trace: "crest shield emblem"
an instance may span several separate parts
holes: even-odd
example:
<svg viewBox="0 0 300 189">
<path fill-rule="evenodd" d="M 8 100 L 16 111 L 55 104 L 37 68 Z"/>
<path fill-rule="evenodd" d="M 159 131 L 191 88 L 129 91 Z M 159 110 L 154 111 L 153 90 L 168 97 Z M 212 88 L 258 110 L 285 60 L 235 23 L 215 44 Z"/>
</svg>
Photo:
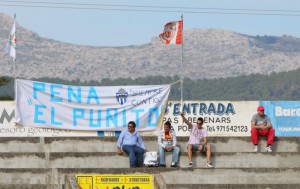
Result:
<svg viewBox="0 0 300 189">
<path fill-rule="evenodd" d="M 167 23 L 164 28 L 164 30 L 161 34 L 160 36 L 161 40 L 165 41 L 167 40 L 169 41 L 173 39 L 171 38 L 174 38 L 177 28 L 176 26 L 176 22 L 169 22 L 171 23 Z"/>
<path fill-rule="evenodd" d="M 127 101 L 128 93 L 129 92 L 127 92 L 122 88 L 117 91 L 119 92 L 116 92 L 116 98 L 117 102 L 121 104 L 122 105 Z"/>
</svg>

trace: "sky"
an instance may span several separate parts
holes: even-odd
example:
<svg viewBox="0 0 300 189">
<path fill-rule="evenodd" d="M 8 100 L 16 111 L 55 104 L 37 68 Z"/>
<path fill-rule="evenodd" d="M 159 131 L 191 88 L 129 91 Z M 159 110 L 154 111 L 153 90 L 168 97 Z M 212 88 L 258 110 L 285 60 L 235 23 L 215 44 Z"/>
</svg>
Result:
<svg viewBox="0 0 300 189">
<path fill-rule="evenodd" d="M 152 38 L 158 36 L 167 22 L 179 20 L 183 14 L 184 26 L 184 30 L 195 29 L 204 29 L 213 28 L 229 30 L 235 32 L 250 35 L 272 35 L 276 36 L 291 35 L 300 38 L 300 0 L 162 0 L 109 0 L 22 0 L 18 1 L 8 0 L 0 0 L 0 12 L 5 13 L 12 17 L 16 12 L 16 19 L 17 23 L 43 37 L 74 44 L 94 46 L 119 46 L 140 45 L 150 43 Z"/>
</svg>

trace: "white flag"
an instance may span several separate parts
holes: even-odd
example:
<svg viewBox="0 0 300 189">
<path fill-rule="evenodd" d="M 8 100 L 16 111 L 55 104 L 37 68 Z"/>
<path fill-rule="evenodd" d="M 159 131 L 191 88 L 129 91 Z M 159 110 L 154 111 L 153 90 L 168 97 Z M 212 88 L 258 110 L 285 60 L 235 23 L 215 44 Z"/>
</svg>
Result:
<svg viewBox="0 0 300 189">
<path fill-rule="evenodd" d="M 14 60 L 16 57 L 16 31 L 15 24 L 14 22 L 13 27 L 11 31 L 9 36 L 9 40 L 5 48 L 5 50 Z"/>
</svg>

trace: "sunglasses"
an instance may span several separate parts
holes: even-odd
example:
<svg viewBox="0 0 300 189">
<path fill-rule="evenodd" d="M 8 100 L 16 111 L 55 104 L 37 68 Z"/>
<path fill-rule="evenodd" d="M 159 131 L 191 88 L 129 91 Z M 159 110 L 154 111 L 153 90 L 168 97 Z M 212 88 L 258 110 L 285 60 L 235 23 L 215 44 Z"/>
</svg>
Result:
<svg viewBox="0 0 300 189">
<path fill-rule="evenodd" d="M 203 123 L 198 123 L 200 122 L 196 123 L 199 125 L 203 125 Z"/>
</svg>

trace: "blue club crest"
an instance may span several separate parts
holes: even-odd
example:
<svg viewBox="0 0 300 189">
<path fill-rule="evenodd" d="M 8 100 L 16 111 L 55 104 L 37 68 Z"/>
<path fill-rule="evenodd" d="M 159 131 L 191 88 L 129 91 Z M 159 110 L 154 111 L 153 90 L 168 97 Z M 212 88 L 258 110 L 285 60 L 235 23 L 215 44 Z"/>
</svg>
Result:
<svg viewBox="0 0 300 189">
<path fill-rule="evenodd" d="M 119 92 L 116 92 L 116 98 L 117 102 L 118 102 L 122 105 L 127 101 L 128 93 L 129 92 L 127 92 L 122 88 L 117 91 Z"/>
</svg>

